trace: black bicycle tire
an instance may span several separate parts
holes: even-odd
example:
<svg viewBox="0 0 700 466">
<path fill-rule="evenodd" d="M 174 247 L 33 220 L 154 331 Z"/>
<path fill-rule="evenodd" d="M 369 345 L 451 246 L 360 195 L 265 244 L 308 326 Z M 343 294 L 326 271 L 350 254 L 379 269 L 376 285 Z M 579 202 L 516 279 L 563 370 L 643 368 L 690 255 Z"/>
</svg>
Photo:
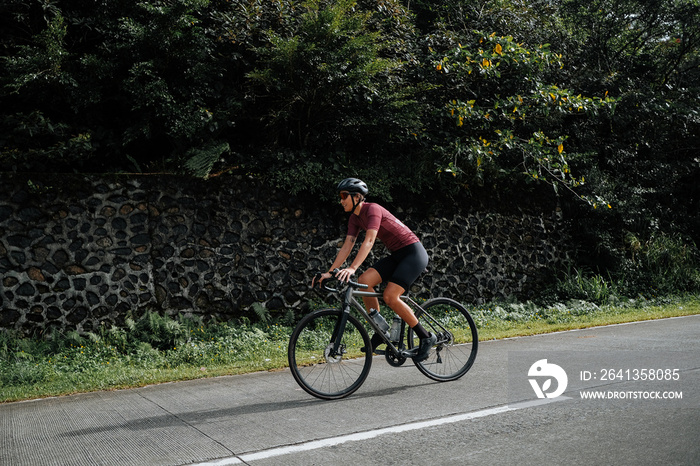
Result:
<svg viewBox="0 0 700 466">
<path fill-rule="evenodd" d="M 288 348 L 288 360 L 290 369 L 294 378 L 301 388 L 311 395 L 321 399 L 329 400 L 343 398 L 355 392 L 365 381 L 370 371 L 372 359 L 371 351 L 360 358 L 346 359 L 341 357 L 339 361 L 331 362 L 325 359 L 325 353 L 321 347 L 315 348 L 316 352 L 321 351 L 320 355 L 315 356 L 322 362 L 314 364 L 297 365 L 297 348 L 301 334 L 312 324 L 326 318 L 330 318 L 329 322 L 335 322 L 343 313 L 337 309 L 321 309 L 308 314 L 298 323 L 291 335 Z M 349 314 L 344 335 L 348 335 L 348 325 L 352 327 L 359 332 L 365 348 L 370 348 L 370 339 L 367 331 L 360 321 L 354 316 Z M 323 382 L 332 383 L 332 381 L 348 380 L 347 384 L 341 383 L 338 389 L 322 388 Z M 332 330 L 327 339 L 319 343 L 323 344 L 330 343 Z M 309 377 L 318 371 L 313 380 Z"/>
<path fill-rule="evenodd" d="M 439 305 L 448 305 L 459 311 L 469 325 L 472 341 L 468 343 L 439 345 L 440 351 L 435 347 L 431 349 L 431 353 L 428 359 L 420 362 L 413 361 L 420 372 L 435 381 L 450 381 L 457 380 L 469 371 L 475 361 L 478 350 L 478 332 L 473 319 L 465 307 L 453 299 L 442 297 L 430 299 L 421 305 L 421 309 L 416 312 L 416 316 L 426 330 L 431 331 L 431 326 L 422 319 L 424 310 L 428 311 L 431 307 Z M 458 356 L 465 360 L 463 364 L 461 361 L 454 371 L 446 368 L 453 365 L 453 360 Z M 408 335 L 408 349 L 414 348 L 413 330 L 409 328 Z M 437 372 L 434 368 L 451 370 L 447 373 Z M 461 357 L 468 352 L 468 357 Z"/>
</svg>

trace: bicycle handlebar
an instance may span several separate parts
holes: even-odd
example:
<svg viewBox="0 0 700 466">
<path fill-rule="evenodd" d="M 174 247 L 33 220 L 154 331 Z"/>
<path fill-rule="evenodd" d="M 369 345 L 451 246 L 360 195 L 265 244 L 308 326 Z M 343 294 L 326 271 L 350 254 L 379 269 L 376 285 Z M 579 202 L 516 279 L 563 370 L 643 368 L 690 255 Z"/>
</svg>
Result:
<svg viewBox="0 0 700 466">
<path fill-rule="evenodd" d="M 369 285 L 356 282 L 351 280 L 347 280 L 347 285 L 356 289 L 367 289 Z M 335 288 L 331 288 L 322 282 L 318 282 L 319 287 L 326 291 L 331 292 L 339 292 L 340 290 Z M 317 281 L 323 274 L 318 271 L 315 276 Z M 341 270 L 336 269 L 332 273 L 334 279 L 336 274 Z"/>
</svg>

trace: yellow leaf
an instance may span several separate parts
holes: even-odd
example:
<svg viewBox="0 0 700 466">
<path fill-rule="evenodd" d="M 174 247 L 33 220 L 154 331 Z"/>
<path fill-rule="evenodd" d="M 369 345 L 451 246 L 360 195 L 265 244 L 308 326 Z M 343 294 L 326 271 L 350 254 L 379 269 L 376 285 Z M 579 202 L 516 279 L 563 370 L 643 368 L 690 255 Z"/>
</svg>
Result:
<svg viewBox="0 0 700 466">
<path fill-rule="evenodd" d="M 439 63 L 436 68 L 438 71 L 441 71 L 442 67 L 441 63 L 440 65 Z"/>
<path fill-rule="evenodd" d="M 564 148 L 563 149 L 563 144 L 559 144 L 558 148 L 556 149 L 558 149 L 558 153 L 560 154 L 562 153 Z"/>
<path fill-rule="evenodd" d="M 501 44 L 497 44 L 495 48 L 495 53 L 502 55 L 502 48 Z"/>
<path fill-rule="evenodd" d="M 483 67 L 486 68 L 490 66 L 490 63 L 488 59 L 484 58 L 482 64 Z"/>
</svg>

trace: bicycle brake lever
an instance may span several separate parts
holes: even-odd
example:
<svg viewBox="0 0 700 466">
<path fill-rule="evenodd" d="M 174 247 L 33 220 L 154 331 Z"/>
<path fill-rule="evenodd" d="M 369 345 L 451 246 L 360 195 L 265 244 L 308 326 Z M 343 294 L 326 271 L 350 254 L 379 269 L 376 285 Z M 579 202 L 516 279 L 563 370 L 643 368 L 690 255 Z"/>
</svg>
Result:
<svg viewBox="0 0 700 466">
<path fill-rule="evenodd" d="M 332 288 L 325 284 L 321 284 L 322 289 L 329 292 L 339 292 L 339 290 L 335 288 Z"/>
<path fill-rule="evenodd" d="M 329 292 L 338 292 L 339 290 L 329 287 L 324 281 L 320 280 L 323 274 L 324 273 L 318 272 L 314 275 L 314 284 L 311 290 L 318 291 L 316 290 L 321 291 L 321 290 Z"/>
</svg>

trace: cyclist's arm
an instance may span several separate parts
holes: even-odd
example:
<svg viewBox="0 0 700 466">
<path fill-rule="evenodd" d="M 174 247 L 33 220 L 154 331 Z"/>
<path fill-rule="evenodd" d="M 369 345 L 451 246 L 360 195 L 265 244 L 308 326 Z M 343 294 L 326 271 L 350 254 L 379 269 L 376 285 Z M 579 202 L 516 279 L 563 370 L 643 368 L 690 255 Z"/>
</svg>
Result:
<svg viewBox="0 0 700 466">
<path fill-rule="evenodd" d="M 349 256 L 353 249 L 356 241 L 356 236 L 347 235 L 345 240 L 334 261 L 328 272 L 321 274 L 319 279 L 319 283 L 324 280 L 332 277 L 332 271 L 341 267 Z M 312 288 L 315 284 L 316 280 L 315 277 L 312 281 Z"/>
<path fill-rule="evenodd" d="M 341 271 L 338 276 L 338 280 L 346 281 L 351 277 L 362 264 L 369 254 L 372 249 L 376 239 L 378 231 L 376 230 L 367 230 L 365 236 L 364 240 L 357 254 L 349 267 Z"/>
<path fill-rule="evenodd" d="M 357 237 L 348 235 L 345 240 L 342 246 L 337 255 L 335 260 L 330 268 L 329 272 L 341 267 L 349 256 L 353 249 L 355 245 Z"/>
</svg>

